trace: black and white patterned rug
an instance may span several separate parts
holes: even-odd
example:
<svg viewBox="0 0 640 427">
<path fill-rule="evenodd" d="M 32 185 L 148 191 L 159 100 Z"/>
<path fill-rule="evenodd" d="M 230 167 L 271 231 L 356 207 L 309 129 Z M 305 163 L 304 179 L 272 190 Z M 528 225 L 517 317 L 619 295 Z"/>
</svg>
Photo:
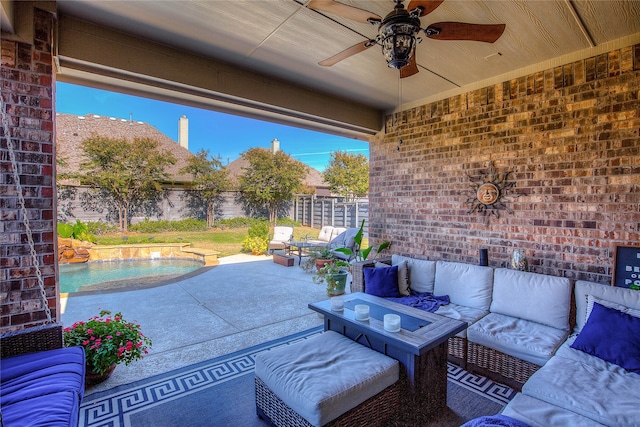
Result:
<svg viewBox="0 0 640 427">
<path fill-rule="evenodd" d="M 255 415 L 253 381 L 255 355 L 269 349 L 288 345 L 322 332 L 322 326 L 286 337 L 140 381 L 87 396 L 80 409 L 80 425 L 85 427 L 166 426 L 258 426 L 265 425 Z M 466 399 L 476 399 L 489 413 L 483 415 L 491 415 L 508 403 L 517 393 L 510 388 L 478 375 L 471 374 L 453 364 L 448 364 L 449 387 L 461 388 L 468 391 Z"/>
</svg>

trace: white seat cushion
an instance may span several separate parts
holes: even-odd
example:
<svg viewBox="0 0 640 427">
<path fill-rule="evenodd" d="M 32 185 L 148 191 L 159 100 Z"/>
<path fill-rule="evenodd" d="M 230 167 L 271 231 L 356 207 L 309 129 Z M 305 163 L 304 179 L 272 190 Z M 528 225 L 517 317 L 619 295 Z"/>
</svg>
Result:
<svg viewBox="0 0 640 427">
<path fill-rule="evenodd" d="M 563 408 L 542 401 L 519 392 L 500 413 L 523 422 L 533 427 L 593 427 L 604 426 L 602 424 Z"/>
<path fill-rule="evenodd" d="M 435 313 L 452 319 L 463 321 L 470 325 L 476 322 L 480 319 L 488 314 L 488 311 L 481 310 L 474 308 L 459 305 L 452 303 L 440 306 Z M 462 338 L 467 338 L 467 329 L 466 329 L 455 335 Z"/>
<path fill-rule="evenodd" d="M 624 374 L 633 375 L 629 378 L 636 378 L 640 379 L 640 375 L 634 374 L 615 364 L 606 361 L 597 357 L 571 347 L 577 336 L 578 335 L 572 335 L 560 346 L 556 352 L 555 356 L 567 359 L 581 365 L 587 365 L 594 369 L 604 371 L 609 371 L 615 373 L 616 375 L 627 376 Z"/>
<path fill-rule="evenodd" d="M 640 375 L 626 371 L 623 368 L 569 347 L 573 340 L 573 336 L 559 349 L 557 354 L 542 368 L 532 375 L 523 387 L 523 393 L 536 398 L 577 413 L 608 426 L 637 426 L 640 421 L 640 406 L 638 402 L 638 394 L 640 390 Z"/>
<path fill-rule="evenodd" d="M 257 355 L 255 363 L 255 374 L 281 399 L 292 409 L 315 426 L 322 426 L 379 393 L 396 382 L 399 377 L 399 363 L 393 359 L 357 343 L 333 331 L 328 331 L 320 335 L 289 345 L 266 351 Z"/>
<path fill-rule="evenodd" d="M 291 240 L 293 235 L 293 227 L 287 226 L 275 226 L 273 236 L 270 242 L 269 241 L 268 249 L 284 249 Z"/>
<path fill-rule="evenodd" d="M 317 241 L 327 242 L 328 243 L 331 239 L 333 237 L 334 231 L 334 227 L 330 226 L 323 226 L 320 231 L 318 236 Z"/>
<path fill-rule="evenodd" d="M 469 341 L 486 346 L 515 357 L 542 366 L 552 357 L 556 350 L 567 337 L 568 332 L 530 321 L 494 313 L 489 314 L 467 328 L 467 337 Z"/>
<path fill-rule="evenodd" d="M 330 237 L 330 241 L 331 241 L 341 234 L 348 230 L 346 229 L 348 228 L 340 227 L 333 227 L 332 233 Z M 358 228 L 355 228 L 356 232 L 357 232 Z M 355 231 L 354 234 L 355 236 Z"/>
<path fill-rule="evenodd" d="M 291 239 L 293 235 L 293 227 L 287 226 L 276 226 L 275 228 L 274 226 L 274 231 L 272 239 L 274 241 L 278 241 L 282 242 L 291 240 Z"/>
</svg>

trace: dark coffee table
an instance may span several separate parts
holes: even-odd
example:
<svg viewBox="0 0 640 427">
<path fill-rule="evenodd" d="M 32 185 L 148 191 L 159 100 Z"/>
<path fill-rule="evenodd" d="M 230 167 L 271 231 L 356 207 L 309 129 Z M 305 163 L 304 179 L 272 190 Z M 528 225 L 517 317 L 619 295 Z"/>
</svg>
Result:
<svg viewBox="0 0 640 427">
<path fill-rule="evenodd" d="M 447 340 L 467 327 L 467 323 L 389 301 L 385 299 L 362 293 L 344 295 L 345 309 L 341 312 L 332 311 L 330 299 L 309 304 L 309 308 L 324 315 L 324 329 L 338 332 L 362 344 L 398 360 L 402 365 L 407 380 L 404 413 L 414 413 L 416 418 L 446 408 L 447 386 Z M 402 318 L 402 329 L 398 332 L 388 332 L 384 330 L 383 314 L 387 313 L 401 314 Z M 348 308 L 356 302 L 369 305 L 371 313 L 368 321 L 356 321 L 354 309 Z"/>
</svg>

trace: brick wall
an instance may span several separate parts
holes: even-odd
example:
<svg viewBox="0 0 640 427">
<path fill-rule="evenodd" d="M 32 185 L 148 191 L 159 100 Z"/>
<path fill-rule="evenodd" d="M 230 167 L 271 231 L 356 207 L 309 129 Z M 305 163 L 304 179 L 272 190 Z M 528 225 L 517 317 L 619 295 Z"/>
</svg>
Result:
<svg viewBox="0 0 640 427">
<path fill-rule="evenodd" d="M 0 208 L 1 212 L 0 233 L 0 331 L 43 323 L 47 318 L 42 299 L 35 265 L 32 259 L 26 229 L 21 211 L 9 154 L 7 136 L 12 140 L 29 223 L 48 302 L 54 321 L 58 317 L 54 234 L 55 217 L 54 200 L 54 155 L 53 82 L 51 49 L 54 24 L 54 18 L 50 13 L 34 8 L 33 44 L 15 40 L 20 38 L 2 33 L 1 54 L 2 125 L 0 129 Z"/>
<path fill-rule="evenodd" d="M 525 249 L 530 271 L 610 284 L 615 244 L 640 244 L 640 44 L 487 87 L 389 116 L 385 133 L 370 143 L 370 239 L 392 241 L 393 252 L 431 259 L 477 263 L 479 248 L 488 248 L 490 266 L 507 266 L 514 248 Z M 508 172 L 507 183 L 511 184 L 504 206 L 513 211 L 498 210 L 499 216 L 484 217 L 477 212 L 469 213 L 477 186 L 468 177 L 481 178 L 493 163 L 497 174 Z"/>
</svg>

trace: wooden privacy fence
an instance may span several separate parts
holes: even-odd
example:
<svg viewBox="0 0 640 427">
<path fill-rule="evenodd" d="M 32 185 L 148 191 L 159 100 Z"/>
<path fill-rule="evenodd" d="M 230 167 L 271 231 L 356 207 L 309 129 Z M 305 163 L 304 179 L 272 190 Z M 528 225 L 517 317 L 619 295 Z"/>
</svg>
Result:
<svg viewBox="0 0 640 427">
<path fill-rule="evenodd" d="M 359 227 L 363 219 L 368 220 L 368 210 L 369 204 L 368 199 L 364 198 L 351 202 L 344 202 L 341 198 L 309 196 L 299 196 L 294 200 L 293 213 L 293 219 L 299 222 L 303 225 L 315 228 L 320 228 L 326 225 L 349 228 L 354 227 Z M 364 235 L 368 236 L 368 221 L 365 221 Z"/>
</svg>

